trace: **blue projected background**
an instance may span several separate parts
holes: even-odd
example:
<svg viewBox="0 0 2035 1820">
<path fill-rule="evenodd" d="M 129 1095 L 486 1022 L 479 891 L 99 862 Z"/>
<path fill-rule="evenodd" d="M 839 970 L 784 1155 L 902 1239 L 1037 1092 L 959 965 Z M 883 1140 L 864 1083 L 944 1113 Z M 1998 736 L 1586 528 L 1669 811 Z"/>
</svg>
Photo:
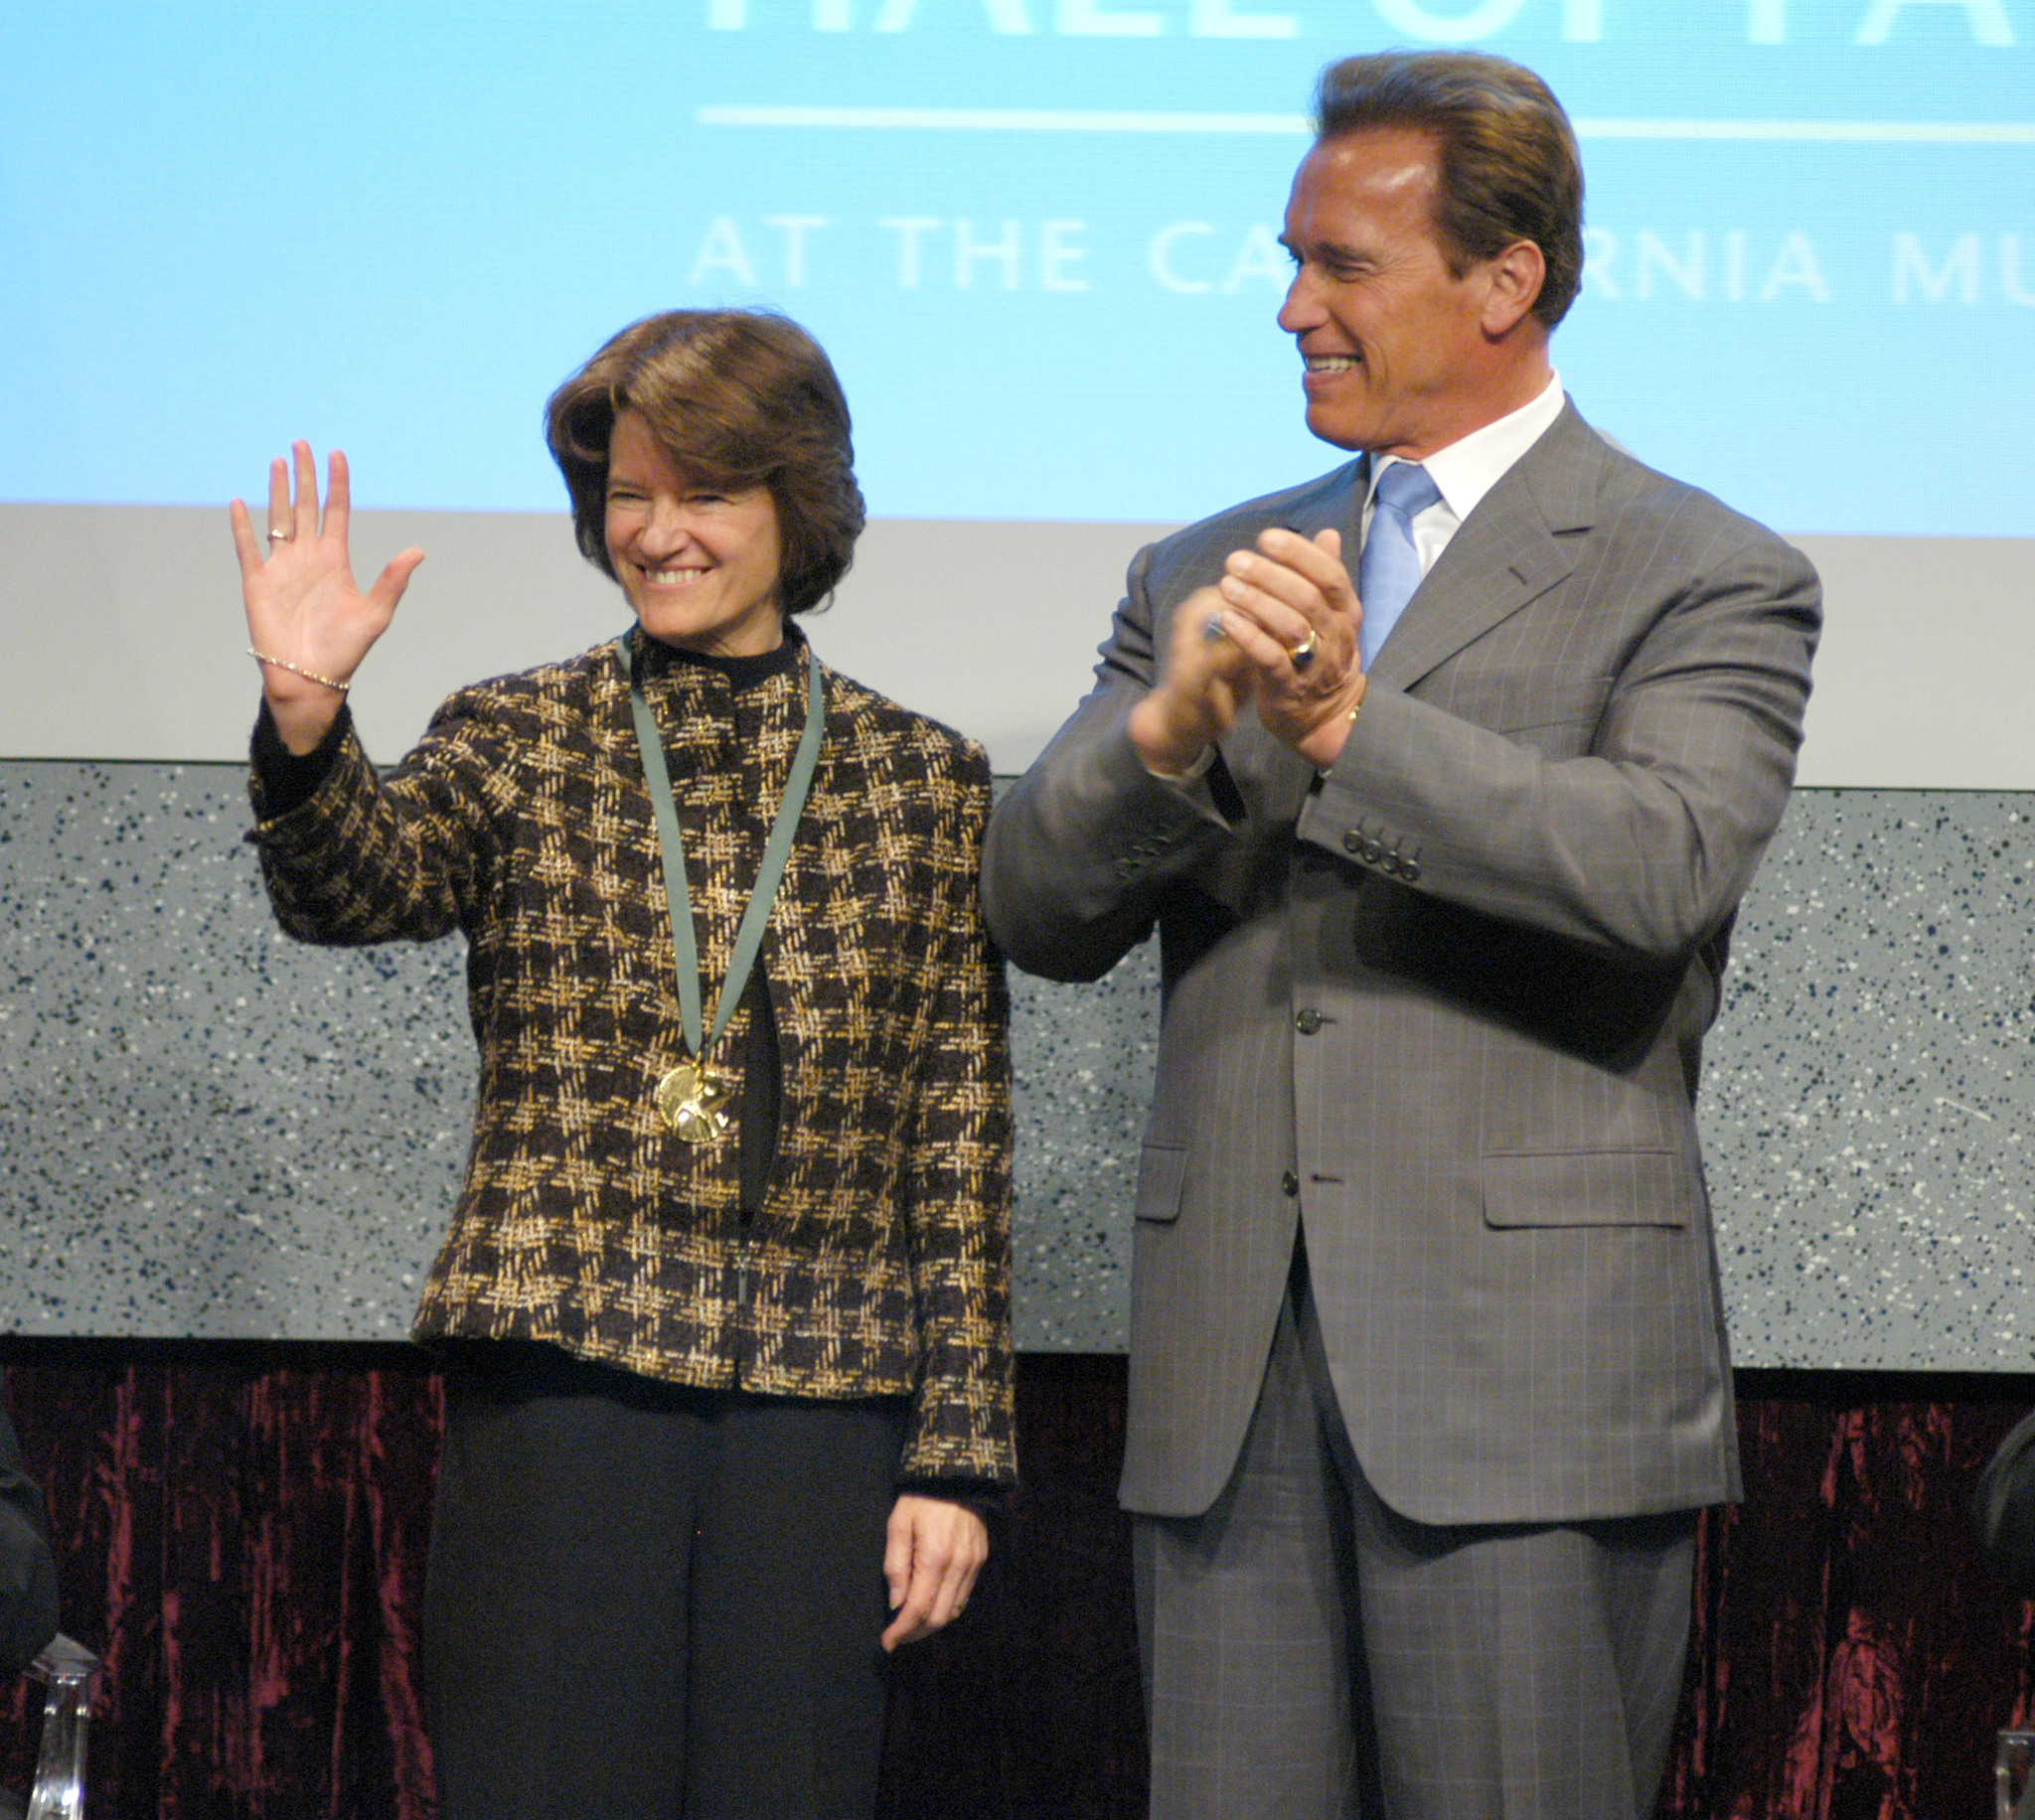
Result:
<svg viewBox="0 0 2035 1820">
<path fill-rule="evenodd" d="M 82 3 L 0 13 L 0 501 L 208 505 L 260 490 L 264 460 L 297 434 L 350 449 L 362 505 L 447 510 L 556 509 L 563 499 L 538 430 L 548 389 L 624 321 L 671 304 L 768 302 L 808 322 L 838 361 L 857 416 L 860 465 L 873 512 L 885 517 L 1179 521 L 1331 465 L 1302 427 L 1296 358 L 1273 320 L 1286 277 L 1275 238 L 1314 75 L 1332 56 L 1394 44 L 1473 43 L 1539 68 L 1579 122 L 1591 191 L 1587 286 L 1554 351 L 1584 412 L 1646 458 L 1795 533 L 2035 535 L 2035 463 L 2026 458 L 2035 361 L 2035 0 L 683 0 L 666 4 L 121 5 Z"/>
</svg>

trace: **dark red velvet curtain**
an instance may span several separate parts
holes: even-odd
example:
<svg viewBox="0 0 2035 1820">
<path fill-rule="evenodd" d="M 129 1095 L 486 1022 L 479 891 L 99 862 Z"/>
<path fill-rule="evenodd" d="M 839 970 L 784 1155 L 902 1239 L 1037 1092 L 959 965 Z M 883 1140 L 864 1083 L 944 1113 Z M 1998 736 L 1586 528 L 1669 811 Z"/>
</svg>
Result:
<svg viewBox="0 0 2035 1820">
<path fill-rule="evenodd" d="M 425 1818 L 434 1811 L 413 1655 L 441 1403 L 422 1357 L 402 1348 L 48 1342 L 0 1341 L 22 1445 L 50 1500 L 67 1629 L 107 1658 L 92 1737 L 88 1807 L 92 1817 Z M 1686 1820 L 1987 1820 L 1993 1731 L 2035 1719 L 2035 1614 L 1989 1585 L 1972 1549 L 1965 1505 L 1976 1470 L 2035 1394 L 2034 1381 L 1747 1373 L 1741 1383 L 1749 1499 L 1706 1520 L 1681 1727 L 1660 1813 Z M 1143 1812 L 1143 1741 L 1124 1525 L 1113 1505 L 1124 1388 L 1121 1359 L 1032 1356 L 1019 1361 L 1019 1433 L 1026 1479 L 966 1624 L 899 1659 L 884 1772 L 884 1820 L 1133 1820 Z M 25 1787 L 34 1755 L 36 1691 L 23 1685 L 0 1720 L 0 1780 Z"/>
<path fill-rule="evenodd" d="M 26 1459 L 45 1489 L 57 1553 L 63 1626 L 106 1662 L 89 1741 L 87 1812 L 96 1820 L 119 1816 L 381 1816 L 421 1820 L 435 1811 L 412 1662 L 441 1407 L 436 1379 L 402 1348 L 336 1348 L 294 1356 L 263 1347 L 17 1345 L 6 1376 Z M 1 1781 L 24 1788 L 33 1770 L 35 1716 L 10 1726 Z"/>
<path fill-rule="evenodd" d="M 1968 1506 L 1975 1475 L 2035 1394 L 2029 1380 L 1910 1377 L 1891 1384 L 1864 1374 L 1795 1374 L 1742 1373 L 1739 1387 L 1748 1496 L 1742 1506 L 1706 1514 L 1679 1739 L 1660 1812 L 1707 1820 L 1991 1820 L 1994 1733 L 2035 1717 L 2035 1606 L 2002 1593 L 1977 1558 Z"/>
</svg>

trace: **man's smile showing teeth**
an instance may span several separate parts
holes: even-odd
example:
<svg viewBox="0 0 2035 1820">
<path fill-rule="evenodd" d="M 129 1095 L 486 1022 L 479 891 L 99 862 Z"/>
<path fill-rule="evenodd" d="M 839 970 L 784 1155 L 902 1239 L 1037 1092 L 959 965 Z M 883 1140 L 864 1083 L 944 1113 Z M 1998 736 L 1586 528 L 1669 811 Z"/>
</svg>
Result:
<svg viewBox="0 0 2035 1820">
<path fill-rule="evenodd" d="M 1310 355 L 1304 357 L 1306 370 L 1311 373 L 1337 373 L 1357 370 L 1362 364 L 1359 358 L 1353 356 Z"/>
</svg>

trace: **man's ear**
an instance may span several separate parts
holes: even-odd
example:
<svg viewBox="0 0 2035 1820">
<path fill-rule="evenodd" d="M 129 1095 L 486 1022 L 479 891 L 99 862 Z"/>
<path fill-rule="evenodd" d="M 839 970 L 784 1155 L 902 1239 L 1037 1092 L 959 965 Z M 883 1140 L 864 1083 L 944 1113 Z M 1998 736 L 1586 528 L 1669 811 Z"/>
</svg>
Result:
<svg viewBox="0 0 2035 1820">
<path fill-rule="evenodd" d="M 1482 315 L 1482 330 L 1492 340 L 1502 339 L 1530 312 L 1546 278 L 1545 256 L 1535 241 L 1520 238 L 1507 246 L 1486 265 L 1487 291 Z"/>
</svg>

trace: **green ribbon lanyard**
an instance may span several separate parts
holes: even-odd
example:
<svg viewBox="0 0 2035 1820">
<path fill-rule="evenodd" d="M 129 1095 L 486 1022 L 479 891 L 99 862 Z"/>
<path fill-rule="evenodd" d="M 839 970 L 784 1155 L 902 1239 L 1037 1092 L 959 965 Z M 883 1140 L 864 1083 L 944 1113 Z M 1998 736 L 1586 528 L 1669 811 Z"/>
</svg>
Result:
<svg viewBox="0 0 2035 1820">
<path fill-rule="evenodd" d="M 656 1089 L 656 1105 L 667 1126 L 692 1142 L 705 1142 L 728 1129 L 728 1091 L 708 1081 L 704 1058 L 724 1031 L 743 995 L 783 874 L 816 769 L 824 724 L 824 692 L 818 660 L 808 646 L 808 704 L 803 732 L 770 833 L 757 878 L 739 925 L 728 968 L 717 996 L 712 1028 L 703 1037 L 703 991 L 679 819 L 662 740 L 637 676 L 629 632 L 614 641 L 629 685 L 632 715 L 645 779 L 655 813 L 667 894 L 685 1041 L 691 1058 L 666 1074 Z"/>
</svg>

